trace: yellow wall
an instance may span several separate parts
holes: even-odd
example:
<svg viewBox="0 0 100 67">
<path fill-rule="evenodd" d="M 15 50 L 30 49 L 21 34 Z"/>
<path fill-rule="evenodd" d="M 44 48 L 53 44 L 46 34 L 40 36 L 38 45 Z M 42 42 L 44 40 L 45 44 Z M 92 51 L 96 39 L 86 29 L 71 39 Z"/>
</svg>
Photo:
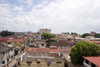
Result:
<svg viewBox="0 0 100 67">
<path fill-rule="evenodd" d="M 38 64 L 37 62 L 39 61 L 32 61 L 31 66 L 27 66 L 29 65 L 25 62 L 27 61 L 20 61 L 20 65 L 18 65 L 18 60 L 16 63 L 17 67 L 64 67 L 64 62 L 63 62 L 59 64 L 55 62 L 57 61 L 52 61 L 50 65 L 51 66 L 47 66 L 47 63 L 44 61 L 42 61 Z"/>
<path fill-rule="evenodd" d="M 24 41 L 23 43 L 17 42 L 10 42 L 10 46 L 11 45 L 18 47 L 23 47 L 24 45 Z M 3 42 L 2 44 L 8 45 L 8 42 Z"/>
</svg>

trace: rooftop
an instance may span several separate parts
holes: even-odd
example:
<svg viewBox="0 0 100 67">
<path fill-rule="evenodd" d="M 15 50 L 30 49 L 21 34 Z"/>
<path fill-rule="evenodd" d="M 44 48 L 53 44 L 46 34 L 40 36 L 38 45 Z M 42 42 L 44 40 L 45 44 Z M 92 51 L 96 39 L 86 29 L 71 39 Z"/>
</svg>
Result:
<svg viewBox="0 0 100 67">
<path fill-rule="evenodd" d="M 60 41 L 55 43 L 55 45 L 64 46 L 74 46 L 71 41 L 70 41 L 64 40 L 66 41 Z"/>
<path fill-rule="evenodd" d="M 61 57 L 59 53 L 55 53 L 41 52 L 25 52 L 18 58 L 17 59 L 17 60 L 24 61 L 64 61 L 64 58 L 62 56 Z"/>
<path fill-rule="evenodd" d="M 29 47 L 25 47 L 24 51 L 29 52 L 70 52 L 70 50 L 68 49 L 60 49 L 58 48 L 54 49 L 48 48 L 37 48 Z"/>
<path fill-rule="evenodd" d="M 91 62 L 99 67 L 100 67 L 100 56 L 95 56 L 93 57 L 82 57 L 84 58 Z"/>
</svg>

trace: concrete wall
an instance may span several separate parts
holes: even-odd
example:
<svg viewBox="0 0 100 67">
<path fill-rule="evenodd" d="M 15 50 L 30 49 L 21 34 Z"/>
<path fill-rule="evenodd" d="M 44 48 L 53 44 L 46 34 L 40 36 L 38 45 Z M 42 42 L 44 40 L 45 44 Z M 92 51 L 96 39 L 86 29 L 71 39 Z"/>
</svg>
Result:
<svg viewBox="0 0 100 67">
<path fill-rule="evenodd" d="M 37 45 L 41 48 L 44 48 L 48 45 L 44 44 L 42 47 L 42 44 L 36 44 L 35 43 L 35 47 Z"/>
<path fill-rule="evenodd" d="M 71 49 L 71 46 L 58 46 L 59 49 Z"/>
<path fill-rule="evenodd" d="M 48 65 L 45 61 L 43 61 L 39 63 L 35 62 L 37 61 L 32 61 L 31 65 L 29 66 L 28 65 L 26 62 L 27 61 L 20 61 L 20 65 L 18 65 L 18 60 L 16 64 L 18 66 L 16 67 L 64 67 L 64 62 L 58 64 L 58 63 L 55 62 L 57 61 L 52 61 L 49 66 Z M 50 61 L 49 60 L 49 62 L 50 62 Z"/>
</svg>

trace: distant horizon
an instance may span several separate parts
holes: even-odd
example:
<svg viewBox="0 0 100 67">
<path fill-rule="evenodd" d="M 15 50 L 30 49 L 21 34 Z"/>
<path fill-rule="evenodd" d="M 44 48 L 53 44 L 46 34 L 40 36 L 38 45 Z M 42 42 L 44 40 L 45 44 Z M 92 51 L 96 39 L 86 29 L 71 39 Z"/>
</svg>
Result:
<svg viewBox="0 0 100 67">
<path fill-rule="evenodd" d="M 33 33 L 37 33 L 39 31 L 10 31 L 12 32 L 20 32 L 24 33 L 22 32 L 26 33 L 30 32 Z M 61 34 L 66 32 L 54 33 L 52 31 L 51 29 L 51 34 Z M 74 32 L 77 33 L 79 35 L 80 34 L 81 35 L 85 33 L 79 34 L 81 33 Z M 84 32 L 87 33 L 91 33 L 92 31 L 89 32 Z M 49 28 L 45 28 L 43 29 L 47 29 Z M 2 30 L 2 31 L 6 31 L 6 30 Z M 69 32 L 70 34 L 72 33 L 70 32 Z M 95 32 L 97 33 L 98 33 L 100 32 Z M 66 33 L 68 32 L 67 30 Z M 1 29 L 0 31 L 1 32 Z M 11 30 L 8 30 L 9 31 Z M 93 31 L 94 32 L 96 31 Z"/>
</svg>

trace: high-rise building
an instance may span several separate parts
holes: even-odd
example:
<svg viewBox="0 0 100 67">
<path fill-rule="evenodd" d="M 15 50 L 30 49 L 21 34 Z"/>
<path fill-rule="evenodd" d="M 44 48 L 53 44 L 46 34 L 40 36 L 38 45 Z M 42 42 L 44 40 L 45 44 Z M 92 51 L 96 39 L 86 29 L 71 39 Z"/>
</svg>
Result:
<svg viewBox="0 0 100 67">
<path fill-rule="evenodd" d="M 93 31 L 91 33 L 92 37 L 93 36 L 97 33 Z"/>
<path fill-rule="evenodd" d="M 51 29 L 40 29 L 39 32 L 40 36 L 42 33 L 47 33 L 51 34 Z"/>
</svg>

